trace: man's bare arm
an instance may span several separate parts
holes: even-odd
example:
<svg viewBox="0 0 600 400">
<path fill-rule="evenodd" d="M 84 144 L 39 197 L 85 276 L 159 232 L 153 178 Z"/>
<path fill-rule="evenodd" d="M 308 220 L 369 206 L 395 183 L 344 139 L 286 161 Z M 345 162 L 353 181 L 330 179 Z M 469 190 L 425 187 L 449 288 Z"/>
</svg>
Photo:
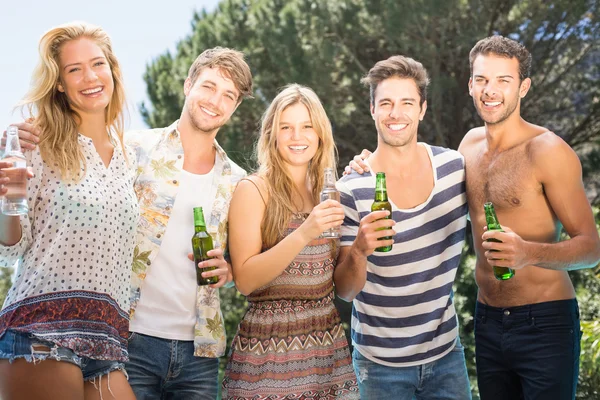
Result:
<svg viewBox="0 0 600 400">
<path fill-rule="evenodd" d="M 334 278 L 336 289 L 336 294 L 345 301 L 351 302 L 363 288 L 366 282 L 366 277 L 367 257 L 353 251 L 351 246 L 341 247 L 336 268 L 334 274 Z"/>
<path fill-rule="evenodd" d="M 390 214 L 388 211 L 375 211 L 367 215 L 361 219 L 357 235 L 352 245 L 341 248 L 333 278 L 336 288 L 336 292 L 339 297 L 348 302 L 352 301 L 363 288 L 365 284 L 367 274 L 366 270 L 367 264 L 367 257 L 372 254 L 375 248 L 382 246 L 394 245 L 393 237 L 395 232 L 391 227 L 396 223 L 391 219 L 381 219 Z M 391 235 L 392 239 L 380 240 L 377 239 Z"/>
<path fill-rule="evenodd" d="M 583 186 L 581 164 L 575 152 L 563 141 L 554 134 L 549 133 L 536 140 L 534 159 L 536 166 L 536 175 L 543 186 L 545 195 L 552 209 L 571 238 L 557 243 L 541 243 L 526 241 L 510 230 L 505 233 L 484 232 L 483 240 L 494 237 L 505 242 L 497 245 L 503 249 L 510 249 L 510 258 L 503 260 L 495 260 L 490 264 L 517 268 L 532 265 L 554 270 L 572 270 L 588 268 L 596 266 L 600 260 L 600 240 L 591 208 L 587 200 Z M 494 246 L 484 242 L 483 246 L 488 250 Z"/>
</svg>

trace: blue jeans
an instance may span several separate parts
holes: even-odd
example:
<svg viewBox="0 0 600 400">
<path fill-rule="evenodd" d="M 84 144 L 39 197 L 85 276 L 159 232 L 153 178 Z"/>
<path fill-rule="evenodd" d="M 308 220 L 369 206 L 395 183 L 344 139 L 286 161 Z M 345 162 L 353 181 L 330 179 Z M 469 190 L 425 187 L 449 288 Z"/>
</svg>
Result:
<svg viewBox="0 0 600 400">
<path fill-rule="evenodd" d="M 574 399 L 578 377 L 580 345 L 580 330 L 578 305 L 576 299 L 540 303 L 508 308 L 491 307 L 478 302 L 476 306 L 475 321 L 476 361 L 479 391 L 482 400 L 524 399 L 529 400 L 563 400 Z"/>
<path fill-rule="evenodd" d="M 400 400 L 471 400 L 470 386 L 465 363 L 464 348 L 457 337 L 456 347 L 447 354 L 438 360 L 422 365 L 409 367 L 391 367 L 375 363 L 361 355 L 355 348 L 353 352 L 353 364 L 358 380 L 361 399 L 366 400 L 391 399 Z"/>
<path fill-rule="evenodd" d="M 113 360 L 97 360 L 86 357 L 79 356 L 70 349 L 59 346 L 54 343 L 36 338 L 32 334 L 15 331 L 8 329 L 0 339 L 0 359 L 7 359 L 11 363 L 16 359 L 21 358 L 34 363 L 48 359 L 74 364 L 81 369 L 84 381 L 92 381 L 111 372 L 119 370 L 124 372 L 124 363 Z"/>
<path fill-rule="evenodd" d="M 134 332 L 130 334 L 128 347 L 130 360 L 125 366 L 129 375 L 129 382 L 138 400 L 160 399 L 213 400 L 217 398 L 218 376 L 218 358 L 195 357 L 193 341 L 183 341 L 163 339 Z"/>
</svg>

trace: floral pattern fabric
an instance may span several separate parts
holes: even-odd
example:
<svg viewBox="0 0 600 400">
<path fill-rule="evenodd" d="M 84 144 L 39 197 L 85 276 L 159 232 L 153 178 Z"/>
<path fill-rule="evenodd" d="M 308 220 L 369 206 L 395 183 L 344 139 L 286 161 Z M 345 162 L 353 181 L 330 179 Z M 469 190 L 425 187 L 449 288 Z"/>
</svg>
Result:
<svg viewBox="0 0 600 400">
<path fill-rule="evenodd" d="M 127 144 L 135 150 L 138 163 L 137 176 L 134 186 L 140 204 L 140 222 L 138 228 L 134 254 L 130 301 L 131 305 L 130 318 L 135 318 L 135 309 L 139 300 L 145 277 L 159 251 L 161 244 L 178 191 L 178 176 L 183 167 L 184 155 L 176 120 L 171 126 L 164 128 L 129 132 L 126 137 Z M 208 231 L 213 238 L 215 247 L 225 249 L 227 242 L 227 219 L 230 200 L 237 183 L 246 175 L 245 171 L 228 158 L 224 151 L 215 140 L 213 144 L 216 150 L 213 185 L 217 189 L 210 216 L 205 216 Z M 226 340 L 224 322 L 221 310 L 218 290 L 205 286 L 199 286 L 197 290 L 196 303 L 196 323 L 194 331 L 195 356 L 208 357 L 220 357 L 225 353 Z"/>
</svg>

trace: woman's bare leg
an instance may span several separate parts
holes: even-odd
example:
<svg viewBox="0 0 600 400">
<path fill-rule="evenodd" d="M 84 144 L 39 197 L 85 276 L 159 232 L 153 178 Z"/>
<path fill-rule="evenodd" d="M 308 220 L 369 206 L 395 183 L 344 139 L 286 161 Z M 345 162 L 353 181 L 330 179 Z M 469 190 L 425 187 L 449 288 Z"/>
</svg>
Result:
<svg viewBox="0 0 600 400">
<path fill-rule="evenodd" d="M 19 358 L 10 363 L 5 359 L 0 361 L 0 400 L 29 400 L 33 399 L 46 400 L 81 400 L 84 395 L 84 385 L 82 373 L 79 367 L 71 363 L 47 359 L 42 361 L 28 362 L 24 358 Z"/>
<path fill-rule="evenodd" d="M 131 388 L 123 371 L 117 370 L 101 376 L 92 381 L 86 381 L 84 384 L 85 400 L 136 400 L 135 396 Z"/>
</svg>

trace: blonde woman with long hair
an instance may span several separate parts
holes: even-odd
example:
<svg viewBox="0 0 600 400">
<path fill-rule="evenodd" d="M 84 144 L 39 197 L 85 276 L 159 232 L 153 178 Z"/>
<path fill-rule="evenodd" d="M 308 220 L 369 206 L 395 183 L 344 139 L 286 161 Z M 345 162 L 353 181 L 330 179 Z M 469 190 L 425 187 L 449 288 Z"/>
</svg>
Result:
<svg viewBox="0 0 600 400">
<path fill-rule="evenodd" d="M 9 266 L 20 260 L 15 280 L 0 314 L 0 399 L 134 399 L 124 371 L 127 348 L 130 271 L 138 209 L 133 187 L 133 154 L 127 155 L 123 142 L 123 120 L 124 92 L 120 67 L 113 53 L 110 39 L 102 29 L 85 23 L 75 22 L 53 28 L 44 34 L 39 45 L 40 59 L 32 80 L 32 87 L 21 103 L 29 110 L 41 135 L 38 148 L 26 153 L 27 161 L 34 174 L 28 183 L 29 214 L 20 217 L 0 215 L 0 266 Z"/>
<path fill-rule="evenodd" d="M 258 172 L 239 183 L 231 202 L 229 220 L 229 240 L 234 278 L 238 290 L 248 297 L 249 307 L 234 339 L 223 385 L 225 399 L 342 398 L 358 398 L 358 390 L 344 330 L 334 303 L 334 272 L 339 241 L 320 237 L 323 232 L 343 223 L 344 211 L 338 202 L 331 199 L 319 204 L 319 194 L 323 185 L 324 168 L 335 168 L 335 146 L 330 123 L 316 94 L 309 88 L 294 84 L 287 87 L 279 93 L 265 112 L 257 145 Z"/>
</svg>

